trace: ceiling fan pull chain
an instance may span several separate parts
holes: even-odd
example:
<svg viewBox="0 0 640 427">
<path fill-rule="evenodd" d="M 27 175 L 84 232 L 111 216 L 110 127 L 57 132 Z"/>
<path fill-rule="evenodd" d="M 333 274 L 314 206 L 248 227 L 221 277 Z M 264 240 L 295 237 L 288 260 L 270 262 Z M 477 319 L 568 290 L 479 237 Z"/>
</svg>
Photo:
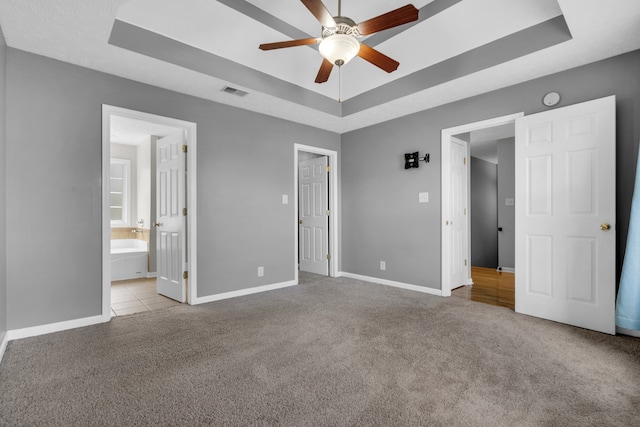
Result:
<svg viewBox="0 0 640 427">
<path fill-rule="evenodd" d="M 342 16 L 341 11 L 341 0 L 339 0 L 338 3 L 338 16 Z"/>
<path fill-rule="evenodd" d="M 339 91 L 338 102 L 341 103 L 341 66 L 338 67 L 339 78 L 338 76 L 339 84 Z"/>
</svg>

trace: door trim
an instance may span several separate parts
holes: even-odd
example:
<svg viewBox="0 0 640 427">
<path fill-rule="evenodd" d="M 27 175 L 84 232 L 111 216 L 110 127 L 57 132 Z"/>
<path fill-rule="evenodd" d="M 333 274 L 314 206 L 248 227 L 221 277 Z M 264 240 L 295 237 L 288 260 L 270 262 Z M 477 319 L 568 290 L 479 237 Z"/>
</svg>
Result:
<svg viewBox="0 0 640 427">
<path fill-rule="evenodd" d="M 298 262 L 299 240 L 299 233 L 297 217 L 299 199 L 298 194 L 298 174 L 299 152 L 306 152 L 328 156 L 331 170 L 329 174 L 329 209 L 331 213 L 329 217 L 329 252 L 331 255 L 329 262 L 329 277 L 337 277 L 338 273 L 339 247 L 338 243 L 339 213 L 338 191 L 339 173 L 338 152 L 331 150 L 296 143 L 294 146 L 294 201 L 293 205 L 296 220 L 294 222 L 294 260 L 293 258 L 295 283 L 298 283 L 299 277 Z"/>
<path fill-rule="evenodd" d="M 108 189 L 110 164 L 111 116 L 117 116 L 151 122 L 183 129 L 188 148 L 187 165 L 187 202 L 188 222 L 187 233 L 189 258 L 186 267 L 189 272 L 187 295 L 187 304 L 193 304 L 197 302 L 197 225 L 196 217 L 197 211 L 197 170 L 196 154 L 197 150 L 197 124 L 195 123 L 139 111 L 103 104 L 102 109 L 102 318 L 103 322 L 109 322 L 111 318 L 111 290 L 110 227 L 109 194 Z"/>
<path fill-rule="evenodd" d="M 449 270 L 449 258 L 444 255 L 449 253 L 451 246 L 451 242 L 448 238 L 445 220 L 449 215 L 449 206 L 451 187 L 448 178 L 451 172 L 449 166 L 451 139 L 454 135 L 506 124 L 515 123 L 516 119 L 525 116 L 523 112 L 508 115 L 462 125 L 441 130 L 441 283 L 442 296 L 451 296 L 451 279 L 447 273 Z M 467 215 L 467 259 L 470 260 L 470 252 L 471 248 L 470 241 L 470 215 Z M 467 197 L 470 198 L 469 183 L 469 173 L 466 184 L 467 188 Z M 471 261 L 467 265 L 469 281 L 471 277 Z M 468 206 L 470 206 L 470 200 L 468 200 Z"/>
</svg>

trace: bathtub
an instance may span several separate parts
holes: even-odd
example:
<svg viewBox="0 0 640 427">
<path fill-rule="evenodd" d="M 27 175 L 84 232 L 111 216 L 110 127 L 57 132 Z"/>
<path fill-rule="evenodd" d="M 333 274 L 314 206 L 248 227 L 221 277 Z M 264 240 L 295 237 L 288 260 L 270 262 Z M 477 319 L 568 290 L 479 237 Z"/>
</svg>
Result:
<svg viewBox="0 0 640 427">
<path fill-rule="evenodd" d="M 136 239 L 115 239 L 111 241 L 111 280 L 114 281 L 138 278 L 145 278 L 148 274 L 148 243 L 144 241 Z"/>
</svg>

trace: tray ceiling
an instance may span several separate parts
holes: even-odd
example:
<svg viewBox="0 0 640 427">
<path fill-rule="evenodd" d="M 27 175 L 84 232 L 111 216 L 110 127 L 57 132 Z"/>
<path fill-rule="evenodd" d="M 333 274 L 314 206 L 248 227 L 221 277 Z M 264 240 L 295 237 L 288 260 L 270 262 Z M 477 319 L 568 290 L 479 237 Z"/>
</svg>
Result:
<svg viewBox="0 0 640 427">
<path fill-rule="evenodd" d="M 417 0 L 412 3 L 420 10 L 420 18 L 416 22 L 369 36 L 361 40 L 400 62 L 399 70 L 388 74 L 358 57 L 338 70 L 335 66 L 328 83 L 316 84 L 314 80 L 322 59 L 315 46 L 304 46 L 263 52 L 257 47 L 261 43 L 320 36 L 321 26 L 299 0 L 180 0 L 103 0 L 97 3 L 80 0 L 24 0 L 0 2 L 0 23 L 9 46 L 176 91 L 341 133 L 581 65 L 640 48 L 640 2 L 633 0 L 598 1 L 592 0 Z M 343 0 L 342 14 L 360 22 L 406 4 L 407 0 L 368 1 Z M 246 96 L 238 97 L 221 90 L 228 86 L 247 92 Z M 326 7 L 337 16 L 337 0 L 325 0 Z"/>
</svg>

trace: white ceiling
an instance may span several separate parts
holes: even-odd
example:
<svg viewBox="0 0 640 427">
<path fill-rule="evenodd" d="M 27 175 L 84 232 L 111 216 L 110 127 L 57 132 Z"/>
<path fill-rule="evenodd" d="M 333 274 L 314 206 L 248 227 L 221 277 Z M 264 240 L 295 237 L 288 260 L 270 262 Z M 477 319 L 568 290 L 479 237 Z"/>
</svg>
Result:
<svg viewBox="0 0 640 427">
<path fill-rule="evenodd" d="M 343 67 L 340 80 L 335 69 L 327 83 L 319 86 L 313 82 L 322 58 L 316 49 L 306 46 L 264 52 L 257 49 L 260 43 L 290 40 L 293 33 L 319 37 L 320 25 L 299 0 L 129 0 L 0 0 L 0 23 L 8 46 L 176 91 L 341 133 L 620 54 L 640 48 L 640 0 L 505 0 L 417 0 L 413 3 L 425 17 L 432 6 L 448 1 L 453 5 L 415 24 L 402 27 L 398 34 L 391 29 L 362 40 L 400 62 L 400 69 L 388 75 L 358 57 Z M 476 49 L 490 46 L 492 41 L 507 38 L 560 16 L 565 18 L 572 39 L 449 80 L 416 87 L 416 75 Z M 243 73 L 225 73 L 181 66 L 169 58 L 155 59 L 152 52 L 136 53 L 135 48 L 127 49 L 109 43 L 116 31 L 115 20 L 180 42 L 184 48 L 193 47 L 217 60 L 221 58 Z M 407 0 L 380 1 L 344 0 L 341 13 L 359 22 L 406 4 Z M 221 91 L 227 85 L 248 91 L 247 97 L 237 97 Z M 390 89 L 406 87 L 412 77 L 412 90 L 388 97 Z M 318 107 L 298 100 L 316 97 L 325 107 Z M 333 14 L 337 14 L 337 0 L 326 0 L 325 4 Z M 341 83 L 342 106 L 337 105 L 339 79 Z M 139 40 L 126 40 L 133 46 Z"/>
<path fill-rule="evenodd" d="M 177 132 L 183 132 L 180 128 L 171 127 L 156 123 L 114 115 L 110 117 L 110 129 L 111 143 L 137 146 L 151 136 L 164 137 Z"/>
</svg>

